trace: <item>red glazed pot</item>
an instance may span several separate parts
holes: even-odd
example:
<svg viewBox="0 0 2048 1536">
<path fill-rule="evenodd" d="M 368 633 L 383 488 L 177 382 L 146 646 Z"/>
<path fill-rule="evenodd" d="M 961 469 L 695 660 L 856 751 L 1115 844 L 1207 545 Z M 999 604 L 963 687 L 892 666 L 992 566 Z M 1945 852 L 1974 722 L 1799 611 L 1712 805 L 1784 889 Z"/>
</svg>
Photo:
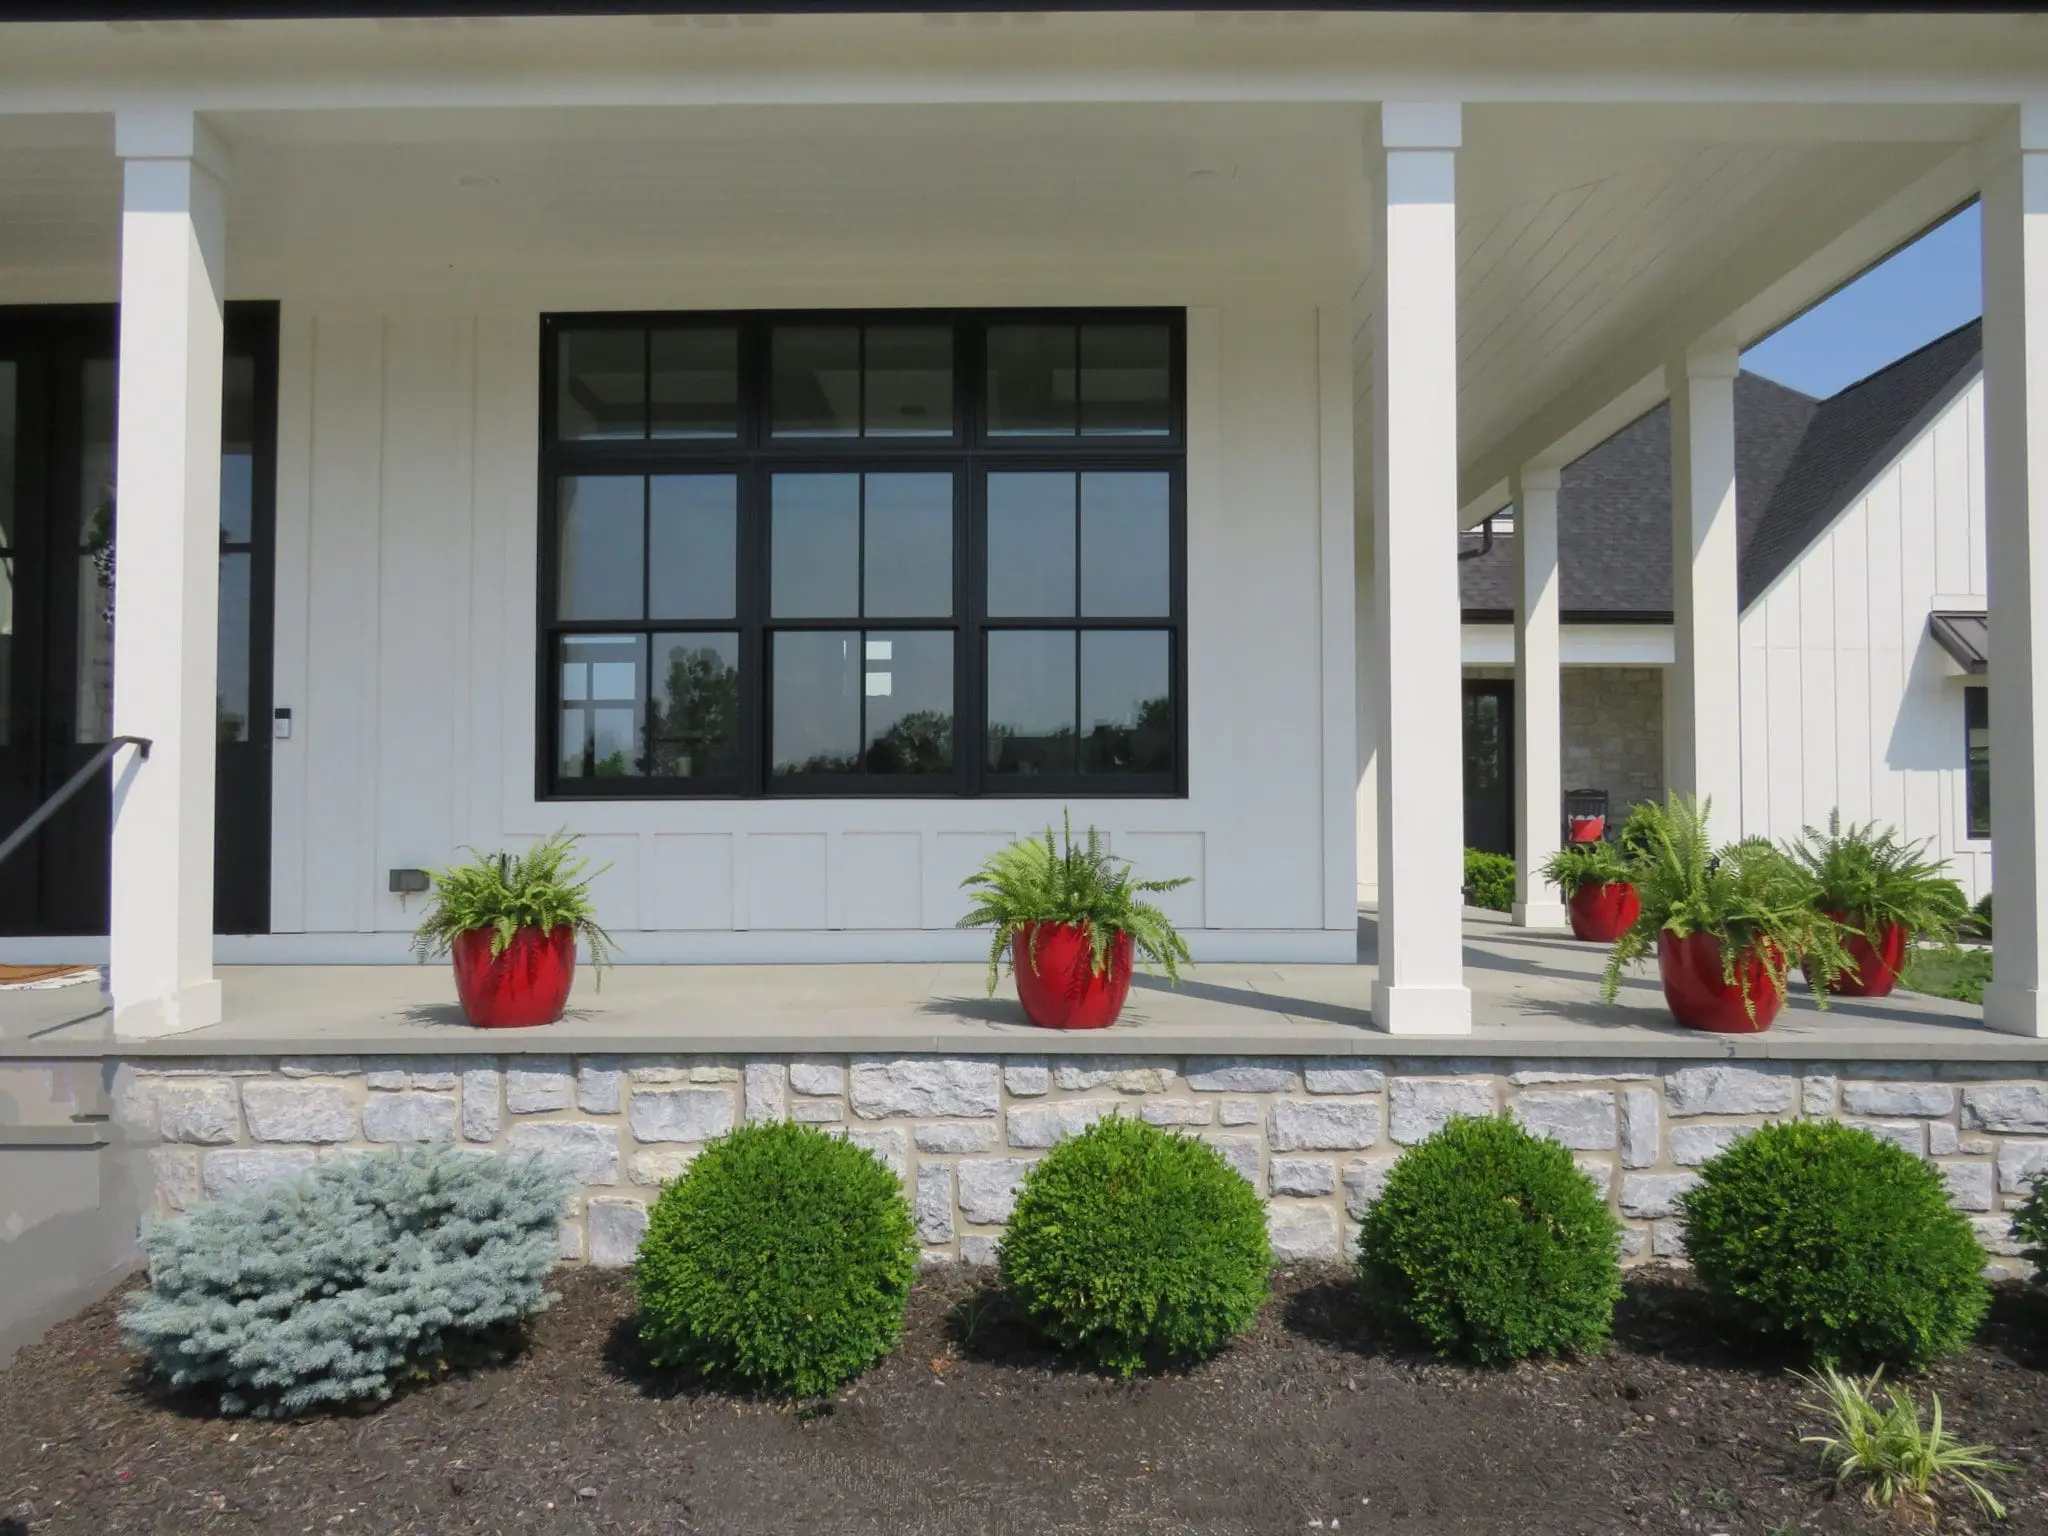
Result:
<svg viewBox="0 0 2048 1536">
<path fill-rule="evenodd" d="M 1745 1010 L 1741 986 L 1723 980 L 1723 944 L 1711 934 L 1696 934 L 1682 938 L 1666 930 L 1658 934 L 1658 964 L 1667 1004 L 1678 1024 L 1697 1030 L 1733 1034 L 1761 1032 L 1768 1029 L 1783 1003 L 1761 959 L 1752 948 L 1738 961 L 1738 977 L 1747 982 L 1755 1017 Z"/>
<path fill-rule="evenodd" d="M 1640 913 L 1640 898 L 1632 884 L 1624 881 L 1580 885 L 1567 904 L 1573 935 L 1581 940 L 1610 944 L 1633 926 Z"/>
<path fill-rule="evenodd" d="M 1830 989 L 1831 996 L 1884 997 L 1891 993 L 1904 966 L 1908 937 L 1906 930 L 1898 924 L 1889 924 L 1882 930 L 1876 943 L 1862 933 L 1843 930 L 1842 939 L 1854 967 L 1854 974 L 1844 971 Z M 1831 910 L 1827 915 L 1840 925 L 1847 922 L 1848 914 Z M 1817 990 L 1813 969 L 1809 965 L 1805 971 L 1809 986 Z"/>
<path fill-rule="evenodd" d="M 521 928 L 500 955 L 492 956 L 493 929 L 474 929 L 455 935 L 451 948 L 457 991 L 465 1015 L 473 1025 L 486 1028 L 529 1027 L 554 1023 L 562 1017 L 573 980 L 576 960 L 574 932 L 566 923 L 547 935 L 537 928 Z"/>
<path fill-rule="evenodd" d="M 1076 924 L 1022 924 L 1012 940 L 1012 958 L 1019 999 L 1031 1024 L 1058 1029 L 1098 1029 L 1114 1024 L 1127 997 L 1131 982 L 1133 953 L 1130 934 L 1118 931 L 1111 945 L 1105 970 L 1098 974 L 1093 971 L 1091 946 L 1085 929 Z"/>
</svg>

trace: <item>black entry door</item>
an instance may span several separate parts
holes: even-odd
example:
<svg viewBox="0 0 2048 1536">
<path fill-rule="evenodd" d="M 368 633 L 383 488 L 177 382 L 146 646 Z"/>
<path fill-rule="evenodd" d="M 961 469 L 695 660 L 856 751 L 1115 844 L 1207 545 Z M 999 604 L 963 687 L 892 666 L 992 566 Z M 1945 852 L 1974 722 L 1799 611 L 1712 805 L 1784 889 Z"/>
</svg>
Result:
<svg viewBox="0 0 2048 1536">
<path fill-rule="evenodd" d="M 0 309 L 0 831 L 18 824 L 109 738 L 112 729 L 113 671 L 115 368 L 116 312 L 112 307 Z M 270 674 L 275 463 L 276 309 L 271 305 L 229 305 L 224 361 L 216 837 L 216 929 L 223 932 L 267 931 L 270 803 Z M 95 934 L 107 931 L 110 775 L 102 773 L 0 871 L 0 934 Z"/>
<path fill-rule="evenodd" d="M 1513 792 L 1515 766 L 1513 683 L 1507 680 L 1466 679 L 1463 683 L 1464 835 L 1466 846 L 1488 852 L 1512 854 L 1514 845 Z"/>
</svg>

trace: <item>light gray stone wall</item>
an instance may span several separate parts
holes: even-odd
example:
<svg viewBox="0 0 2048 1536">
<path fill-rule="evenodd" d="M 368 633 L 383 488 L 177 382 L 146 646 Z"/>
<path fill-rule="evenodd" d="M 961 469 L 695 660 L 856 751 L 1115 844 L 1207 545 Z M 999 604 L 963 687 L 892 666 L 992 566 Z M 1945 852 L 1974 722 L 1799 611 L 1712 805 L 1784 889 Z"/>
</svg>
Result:
<svg viewBox="0 0 2048 1536">
<path fill-rule="evenodd" d="M 1676 1203 L 1702 1164 L 1747 1129 L 1777 1118 L 1843 1118 L 1933 1161 L 2001 1267 L 2017 1268 L 2008 1214 L 2048 1162 L 2048 1082 L 2022 1068 L 1962 1063 L 1815 1064 L 1598 1060 L 865 1056 L 748 1059 L 641 1055 L 619 1057 L 303 1058 L 127 1063 L 119 1073 L 118 1118 L 151 1139 L 155 1205 L 166 1212 L 246 1191 L 329 1158 L 407 1141 L 445 1139 L 482 1148 L 541 1151 L 566 1161 L 580 1185 L 562 1231 L 562 1255 L 607 1267 L 629 1264 L 659 1185 L 681 1173 L 704 1144 L 744 1121 L 792 1117 L 870 1149 L 902 1179 L 928 1259 L 992 1262 L 1023 1177 L 1049 1147 L 1109 1114 L 1126 1114 L 1209 1142 L 1267 1198 L 1273 1246 L 1284 1261 L 1345 1256 L 1398 1155 L 1456 1115 L 1502 1113 L 1569 1148 L 1624 1221 L 1626 1260 L 1684 1255 Z"/>
</svg>

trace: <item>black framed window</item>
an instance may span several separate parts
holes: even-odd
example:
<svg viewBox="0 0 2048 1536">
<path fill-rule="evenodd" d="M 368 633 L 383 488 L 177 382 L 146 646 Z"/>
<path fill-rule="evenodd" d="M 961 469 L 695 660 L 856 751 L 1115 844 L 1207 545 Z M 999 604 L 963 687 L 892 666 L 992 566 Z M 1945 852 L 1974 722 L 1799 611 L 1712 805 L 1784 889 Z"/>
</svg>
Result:
<svg viewBox="0 0 2048 1536">
<path fill-rule="evenodd" d="M 1988 687 L 1970 686 L 1964 689 L 1967 835 L 1973 839 L 1988 839 L 1991 835 L 1990 804 L 1990 740 L 1988 710 Z"/>
<path fill-rule="evenodd" d="M 558 315 L 543 317 L 538 789 L 547 796 L 824 794 L 1185 794 L 1184 330 L 1178 311 L 828 313 Z"/>
</svg>

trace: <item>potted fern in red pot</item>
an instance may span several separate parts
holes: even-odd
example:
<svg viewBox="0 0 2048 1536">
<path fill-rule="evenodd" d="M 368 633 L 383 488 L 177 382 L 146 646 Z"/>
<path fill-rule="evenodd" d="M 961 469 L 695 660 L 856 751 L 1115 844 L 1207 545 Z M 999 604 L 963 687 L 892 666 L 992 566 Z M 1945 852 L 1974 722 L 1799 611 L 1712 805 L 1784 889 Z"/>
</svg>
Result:
<svg viewBox="0 0 2048 1536">
<path fill-rule="evenodd" d="M 1570 925 L 1576 939 L 1611 944 L 1635 922 L 1640 912 L 1640 898 L 1631 879 L 1628 861 L 1619 849 L 1603 840 L 1569 844 L 1555 852 L 1543 866 L 1542 875 L 1559 889 L 1566 901 Z"/>
<path fill-rule="evenodd" d="M 476 852 L 468 863 L 431 872 L 434 897 L 412 941 L 417 958 L 451 955 L 458 995 L 467 1020 L 478 1027 L 528 1027 L 560 1020 L 574 979 L 577 940 L 584 942 L 598 975 L 611 958 L 610 937 L 596 921 L 583 861 L 573 861 L 574 838 L 558 833 L 523 854 Z"/>
<path fill-rule="evenodd" d="M 1089 828 L 1084 845 L 1074 843 L 1068 824 L 1057 847 L 1049 828 L 1042 839 L 1022 839 L 997 852 L 962 886 L 976 892 L 974 905 L 960 921 L 960 927 L 992 927 L 988 992 L 994 994 L 1006 951 L 1024 1011 L 1033 1024 L 1050 1028 L 1102 1028 L 1114 1023 L 1128 994 L 1135 960 L 1158 965 L 1172 981 L 1178 979 L 1178 965 L 1191 959 L 1185 943 L 1162 911 L 1140 897 L 1187 885 L 1187 878 L 1145 881 L 1133 879 L 1127 862 L 1104 851 L 1098 830 Z"/>
<path fill-rule="evenodd" d="M 1875 821 L 1844 830 L 1835 811 L 1824 834 L 1809 826 L 1788 854 L 1806 885 L 1809 902 L 1840 926 L 1848 963 L 1826 988 L 1837 996 L 1882 997 L 1891 993 L 1916 937 L 1955 949 L 1960 926 L 1972 916 L 1961 886 L 1944 874 L 1946 863 L 1925 858 L 1926 843 L 1903 844 L 1892 827 L 1879 834 Z M 1818 994 L 1823 986 L 1809 966 L 1808 980 Z"/>
<path fill-rule="evenodd" d="M 1848 962 L 1835 924 L 1810 903 L 1807 887 L 1790 861 L 1766 840 L 1750 840 L 1713 849 L 1705 826 L 1711 805 L 1673 794 L 1662 807 L 1648 802 L 1632 811 L 1622 841 L 1636 852 L 1630 869 L 1642 904 L 1637 920 L 1612 945 L 1604 979 L 1604 997 L 1611 1002 L 1618 992 L 1622 968 L 1655 954 L 1668 1007 L 1679 1024 L 1712 1033 L 1752 1033 L 1767 1029 L 1784 1002 L 1789 966 L 1802 964 L 1830 984 Z"/>
</svg>

